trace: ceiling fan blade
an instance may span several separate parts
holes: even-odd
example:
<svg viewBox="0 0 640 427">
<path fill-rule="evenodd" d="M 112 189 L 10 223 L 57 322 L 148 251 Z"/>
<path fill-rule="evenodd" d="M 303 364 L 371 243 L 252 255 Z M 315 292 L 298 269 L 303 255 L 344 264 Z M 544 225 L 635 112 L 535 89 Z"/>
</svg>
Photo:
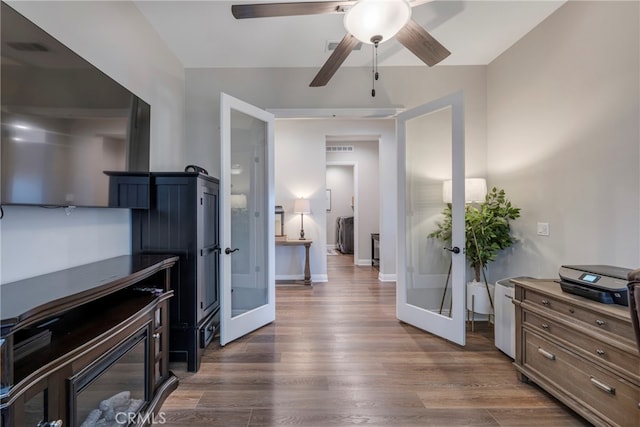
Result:
<svg viewBox="0 0 640 427">
<path fill-rule="evenodd" d="M 316 87 L 325 86 L 348 56 L 359 42 L 353 35 L 347 33 L 314 78 L 309 87 Z"/>
<path fill-rule="evenodd" d="M 408 49 L 429 66 L 432 66 L 440 62 L 450 55 L 451 52 L 448 50 L 422 27 L 413 20 L 409 20 L 409 22 L 396 34 L 395 38 Z"/>
<path fill-rule="evenodd" d="M 237 19 L 288 16 L 339 13 L 344 11 L 344 7 L 355 4 L 355 1 L 321 1 L 317 2 L 303 2 L 281 3 L 270 3 L 244 4 L 232 5 L 232 14 Z"/>
</svg>

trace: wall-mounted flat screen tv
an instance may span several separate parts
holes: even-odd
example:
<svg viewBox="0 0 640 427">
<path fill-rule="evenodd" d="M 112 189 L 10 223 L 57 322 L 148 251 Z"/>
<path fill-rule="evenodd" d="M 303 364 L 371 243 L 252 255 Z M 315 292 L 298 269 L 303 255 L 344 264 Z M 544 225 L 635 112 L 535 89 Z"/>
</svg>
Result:
<svg viewBox="0 0 640 427">
<path fill-rule="evenodd" d="M 1 90 L 0 94 L 1 148 L 0 193 L 2 205 L 80 206 L 93 207 L 104 207 L 108 205 L 109 179 L 104 171 L 149 171 L 150 109 L 149 105 L 4 3 L 1 4 Z"/>
</svg>

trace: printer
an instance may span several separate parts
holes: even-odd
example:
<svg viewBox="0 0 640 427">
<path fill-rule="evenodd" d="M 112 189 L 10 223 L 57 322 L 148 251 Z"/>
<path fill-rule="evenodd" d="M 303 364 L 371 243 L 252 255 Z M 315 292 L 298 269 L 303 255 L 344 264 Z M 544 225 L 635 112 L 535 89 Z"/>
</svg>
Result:
<svg viewBox="0 0 640 427">
<path fill-rule="evenodd" d="M 563 291 L 607 304 L 616 304 L 628 306 L 627 276 L 631 269 L 606 265 L 564 265 L 559 268 L 560 284 Z"/>
</svg>

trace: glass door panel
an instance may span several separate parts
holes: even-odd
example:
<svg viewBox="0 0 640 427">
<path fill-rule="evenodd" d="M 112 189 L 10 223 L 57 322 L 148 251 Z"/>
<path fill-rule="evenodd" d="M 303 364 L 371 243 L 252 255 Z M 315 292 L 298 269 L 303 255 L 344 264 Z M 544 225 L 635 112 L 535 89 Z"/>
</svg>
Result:
<svg viewBox="0 0 640 427">
<path fill-rule="evenodd" d="M 438 111 L 411 119 L 406 122 L 407 135 L 406 142 L 406 243 L 406 303 L 446 316 L 451 314 L 450 269 L 452 258 L 451 252 L 443 250 L 442 242 L 426 237 L 436 229 L 436 223 L 442 219 L 440 214 L 445 207 L 442 195 L 443 181 L 451 179 L 452 173 L 451 150 L 451 108 L 448 107 Z"/>
<path fill-rule="evenodd" d="M 266 254 L 267 237 L 266 232 L 269 207 L 267 203 L 268 192 L 266 170 L 267 153 L 266 140 L 267 136 L 266 123 L 236 110 L 231 110 L 231 197 L 240 197 L 243 201 L 231 209 L 231 241 L 234 249 L 239 250 L 231 256 L 232 293 L 232 318 L 268 303 L 267 259 Z"/>
</svg>

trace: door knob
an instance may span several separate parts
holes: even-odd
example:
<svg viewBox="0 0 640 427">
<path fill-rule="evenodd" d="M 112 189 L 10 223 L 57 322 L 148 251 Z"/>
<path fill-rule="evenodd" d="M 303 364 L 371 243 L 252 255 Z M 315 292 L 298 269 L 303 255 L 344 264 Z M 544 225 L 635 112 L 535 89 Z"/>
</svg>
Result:
<svg viewBox="0 0 640 427">
<path fill-rule="evenodd" d="M 220 252 L 221 250 L 220 246 L 216 244 L 203 248 L 205 249 L 200 250 L 200 252 L 201 256 L 205 254 L 205 253 L 208 254 L 212 252 Z"/>
<path fill-rule="evenodd" d="M 461 253 L 460 252 L 460 248 L 456 246 L 455 246 L 451 248 L 445 247 L 444 249 L 454 253 L 455 254 Z"/>
<path fill-rule="evenodd" d="M 230 254 L 234 252 L 239 251 L 239 248 L 237 248 L 231 249 L 227 247 L 225 250 L 225 254 Z"/>
</svg>

